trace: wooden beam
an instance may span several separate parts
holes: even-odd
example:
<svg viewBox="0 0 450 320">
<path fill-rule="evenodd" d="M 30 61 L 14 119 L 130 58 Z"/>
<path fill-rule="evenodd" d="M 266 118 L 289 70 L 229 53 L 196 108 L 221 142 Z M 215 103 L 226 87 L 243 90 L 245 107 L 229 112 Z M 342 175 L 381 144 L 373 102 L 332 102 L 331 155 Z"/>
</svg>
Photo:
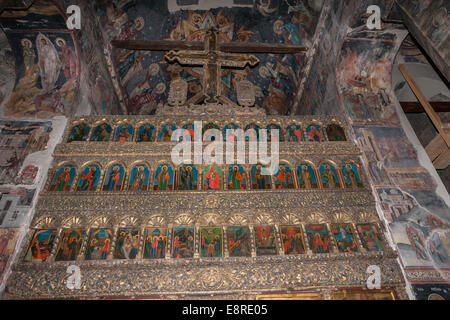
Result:
<svg viewBox="0 0 450 320">
<path fill-rule="evenodd" d="M 425 111 L 420 102 L 400 102 L 400 104 L 402 108 L 405 113 L 424 113 Z M 429 102 L 435 112 L 450 112 L 450 102 Z"/>
</svg>

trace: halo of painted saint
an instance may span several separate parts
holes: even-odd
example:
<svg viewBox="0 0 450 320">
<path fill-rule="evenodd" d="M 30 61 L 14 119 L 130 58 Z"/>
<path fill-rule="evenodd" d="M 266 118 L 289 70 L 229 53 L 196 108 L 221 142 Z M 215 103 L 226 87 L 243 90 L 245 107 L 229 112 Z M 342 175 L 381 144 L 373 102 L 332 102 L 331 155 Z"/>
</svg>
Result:
<svg viewBox="0 0 450 320">
<path fill-rule="evenodd" d="M 158 139 L 159 142 L 170 142 L 172 137 L 173 132 L 176 130 L 176 126 L 173 124 L 164 124 L 161 128 Z"/>
<path fill-rule="evenodd" d="M 284 141 L 283 136 L 282 130 L 280 125 L 276 124 L 270 124 L 266 126 L 267 134 L 267 141 L 272 142 L 277 142 Z M 278 131 L 278 138 L 276 138 L 276 136 L 275 132 Z"/>
<path fill-rule="evenodd" d="M 299 142 L 304 141 L 304 137 L 302 129 L 300 125 L 296 124 L 291 124 L 293 125 L 289 125 L 286 130 L 287 137 L 287 141 L 290 142 Z"/>
<path fill-rule="evenodd" d="M 140 242 L 140 228 L 118 228 L 116 242 L 113 255 L 115 259 L 136 259 L 138 251 Z"/>
<path fill-rule="evenodd" d="M 319 169 L 320 174 L 323 187 L 326 188 L 332 189 L 333 188 L 338 188 L 340 187 L 337 172 L 333 165 L 327 162 L 321 165 Z"/>
<path fill-rule="evenodd" d="M 260 126 L 254 123 L 251 123 L 246 126 L 244 130 L 245 132 L 245 140 L 248 141 L 259 141 L 259 134 Z"/>
<path fill-rule="evenodd" d="M 33 261 L 44 262 L 48 257 L 51 253 L 55 238 L 56 238 L 56 229 L 51 229 L 47 230 L 37 230 L 35 231 L 24 259 L 26 261 Z"/>
<path fill-rule="evenodd" d="M 200 229 L 200 257 L 222 257 L 223 251 L 223 232 L 222 228 L 218 227 L 204 227 Z"/>
<path fill-rule="evenodd" d="M 202 133 L 203 137 L 203 141 L 209 142 L 210 141 L 215 141 L 220 140 L 221 132 L 219 126 L 213 123 L 208 123 L 203 126 Z"/>
<path fill-rule="evenodd" d="M 325 141 L 324 140 L 324 139 L 321 126 L 316 124 L 311 124 L 307 126 L 306 130 L 306 134 L 308 141 L 319 142 Z"/>
<path fill-rule="evenodd" d="M 342 173 L 345 185 L 348 188 L 352 188 L 361 187 L 363 186 L 357 169 L 354 163 L 344 163 L 342 167 Z"/>
<path fill-rule="evenodd" d="M 288 165 L 284 164 L 279 164 L 276 170 L 274 175 L 274 179 L 275 187 L 278 189 L 291 189 L 295 188 L 294 183 L 294 175 L 292 171 Z"/>
<path fill-rule="evenodd" d="M 267 171 L 265 172 L 264 167 L 262 164 L 257 164 L 253 166 L 252 166 L 251 170 L 252 188 L 252 189 L 263 190 L 267 189 L 271 189 L 271 185 L 270 176 L 267 174 L 262 174 L 264 173 L 268 173 Z"/>
<path fill-rule="evenodd" d="M 150 228 L 146 228 L 144 241 L 143 258 L 146 259 L 161 259 L 165 258 L 165 254 L 167 245 L 167 241 L 168 237 L 167 228 L 152 227 Z"/>
<path fill-rule="evenodd" d="M 335 240 L 336 246 L 340 252 L 358 252 L 358 247 L 353 228 L 350 224 L 331 224 L 331 228 L 332 234 Z"/>
<path fill-rule="evenodd" d="M 178 190 L 197 190 L 198 172 L 195 166 L 193 165 L 187 164 L 183 164 L 185 165 L 180 166 L 178 174 Z"/>
<path fill-rule="evenodd" d="M 222 181 L 222 175 L 221 168 L 215 164 L 210 164 L 212 165 L 209 165 L 204 168 L 203 181 L 203 189 L 206 190 L 217 190 L 221 189 Z"/>
<path fill-rule="evenodd" d="M 297 175 L 299 184 L 299 188 L 304 189 L 309 189 L 318 188 L 318 186 L 315 172 L 311 165 L 307 163 L 301 163 L 297 168 Z"/>
<path fill-rule="evenodd" d="M 329 141 L 346 141 L 346 138 L 344 129 L 340 126 L 336 124 L 331 124 L 326 127 L 326 131 L 327 135 Z"/>
<path fill-rule="evenodd" d="M 55 261 L 74 261 L 76 260 L 81 248 L 83 240 L 85 236 L 85 231 L 80 229 L 67 229 L 62 232 L 61 236 L 61 240 L 59 242 L 59 247 L 55 257 Z"/>
<path fill-rule="evenodd" d="M 230 165 L 228 171 L 228 189 L 233 190 L 245 190 L 247 187 L 247 175 L 242 165 L 236 164 L 234 165 Z"/>
<path fill-rule="evenodd" d="M 251 241 L 250 232 L 248 227 L 234 226 L 229 226 L 226 230 L 228 245 L 228 251 L 230 257 L 247 257 L 251 256 Z"/>
<path fill-rule="evenodd" d="M 276 239 L 273 226 L 254 226 L 254 234 L 256 250 L 256 256 L 272 255 L 277 255 L 276 243 Z"/>
<path fill-rule="evenodd" d="M 305 225 L 305 231 L 307 236 L 310 249 L 313 253 L 329 253 L 330 249 L 329 244 L 330 246 L 328 231 L 325 224 L 315 224 L 311 225 Z"/>
<path fill-rule="evenodd" d="M 122 124 L 117 127 L 116 132 L 114 139 L 114 141 L 119 142 L 127 142 L 132 141 L 133 137 L 133 126 L 130 124 Z"/>
<path fill-rule="evenodd" d="M 173 228 L 172 243 L 172 258 L 192 258 L 194 254 L 194 228 L 187 228 L 182 227 L 178 228 Z"/>
<path fill-rule="evenodd" d="M 185 123 L 182 127 L 182 141 L 194 141 L 195 137 L 194 126 L 194 124 L 190 123 L 186 124 Z"/>
<path fill-rule="evenodd" d="M 144 124 L 140 126 L 138 131 L 137 142 L 151 142 L 155 141 L 155 129 L 154 125 L 150 124 Z"/>
<path fill-rule="evenodd" d="M 102 142 L 108 141 L 110 140 L 110 136 L 112 131 L 112 127 L 108 124 L 107 123 L 103 123 L 101 124 L 100 124 L 94 128 L 90 141 L 97 141 L 99 142 L 104 141 Z"/>
<path fill-rule="evenodd" d="M 85 260 L 106 260 L 110 251 L 111 247 L 112 237 L 112 229 L 92 229 L 90 235 L 86 249 Z"/>
<path fill-rule="evenodd" d="M 80 191 L 95 191 L 97 188 L 98 183 L 100 176 L 100 169 L 98 165 L 89 165 L 84 168 L 79 177 L 77 190 Z"/>
<path fill-rule="evenodd" d="M 358 225 L 357 228 L 358 233 L 361 240 L 362 246 L 368 251 L 382 251 L 383 249 L 382 237 L 376 226 L 371 224 L 365 224 L 361 225 Z"/>
<path fill-rule="evenodd" d="M 64 165 L 55 173 L 50 189 L 52 191 L 70 191 L 73 182 L 75 177 L 76 173 L 75 167 L 71 165 Z"/>
<path fill-rule="evenodd" d="M 162 164 L 157 167 L 155 174 L 154 185 L 154 190 L 158 190 L 162 191 L 171 190 L 173 189 L 174 181 L 174 174 L 173 170 L 171 166 L 167 164 Z"/>
<path fill-rule="evenodd" d="M 134 191 L 143 191 L 148 189 L 148 185 L 149 181 L 150 173 L 148 166 L 144 164 L 136 164 L 131 171 L 130 176 L 128 187 L 129 190 Z"/>
<path fill-rule="evenodd" d="M 90 127 L 89 125 L 83 122 L 82 122 L 74 126 L 73 127 L 69 136 L 68 141 L 68 142 L 79 141 L 86 141 L 91 128 Z"/>
<path fill-rule="evenodd" d="M 124 180 L 125 172 L 124 166 L 121 164 L 114 164 L 109 167 L 105 176 L 103 187 L 103 191 L 118 191 L 122 190 Z"/>
<path fill-rule="evenodd" d="M 280 226 L 280 233 L 283 250 L 285 255 L 305 254 L 306 252 L 301 228 L 296 226 Z"/>
<path fill-rule="evenodd" d="M 223 132 L 224 140 L 228 142 L 244 141 L 243 140 L 243 135 L 242 137 L 243 130 L 238 130 L 240 129 L 238 125 L 234 123 L 229 123 L 224 126 Z"/>
</svg>

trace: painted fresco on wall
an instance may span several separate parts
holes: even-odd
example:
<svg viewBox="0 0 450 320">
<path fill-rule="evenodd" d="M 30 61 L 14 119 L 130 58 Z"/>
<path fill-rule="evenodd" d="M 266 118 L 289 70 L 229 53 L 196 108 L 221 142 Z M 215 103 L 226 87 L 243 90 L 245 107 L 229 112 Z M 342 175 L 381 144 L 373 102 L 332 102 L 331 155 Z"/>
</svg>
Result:
<svg viewBox="0 0 450 320">
<path fill-rule="evenodd" d="M 19 235 L 20 229 L 1 228 L 0 231 L 0 284 L 3 280 L 3 277 L 6 272 L 16 247 L 16 243 Z"/>
<path fill-rule="evenodd" d="M 90 126 L 83 122 L 74 126 L 73 127 L 69 136 L 68 142 L 77 141 L 86 141 L 91 128 L 90 127 Z"/>
<path fill-rule="evenodd" d="M 256 252 L 256 256 L 273 255 L 277 254 L 276 236 L 275 238 L 274 226 L 254 226 L 254 232 Z"/>
<path fill-rule="evenodd" d="M 280 125 L 276 124 L 270 124 L 266 126 L 267 134 L 267 141 L 272 142 L 279 141 L 277 142 L 284 141 L 283 134 L 282 130 Z M 277 131 L 278 129 L 278 139 L 277 139 L 273 136 L 272 135 L 272 131 L 275 132 Z"/>
<path fill-rule="evenodd" d="M 192 258 L 194 254 L 194 228 L 174 228 L 172 238 L 172 258 Z"/>
<path fill-rule="evenodd" d="M 194 124 L 190 123 L 182 126 L 182 141 L 194 141 L 195 137 L 194 128 Z"/>
<path fill-rule="evenodd" d="M 204 125 L 202 131 L 203 137 L 203 141 L 214 141 L 218 140 L 219 136 L 220 132 L 221 133 L 220 129 L 218 125 L 211 123 L 209 123 Z"/>
<path fill-rule="evenodd" d="M 292 124 L 287 127 L 287 141 L 290 142 L 299 142 L 304 141 L 304 137 L 301 126 L 296 124 Z"/>
<path fill-rule="evenodd" d="M 206 166 L 203 173 L 203 189 L 206 190 L 217 190 L 221 189 L 222 183 L 222 172 L 220 167 L 214 164 L 213 164 Z"/>
<path fill-rule="evenodd" d="M 200 229 L 200 257 L 222 257 L 223 253 L 223 232 L 222 228 L 218 227 L 204 227 Z"/>
<path fill-rule="evenodd" d="M 307 189 L 318 188 L 318 185 L 315 172 L 312 166 L 308 163 L 301 163 L 297 168 L 297 173 L 299 184 L 299 188 L 303 189 Z"/>
<path fill-rule="evenodd" d="M 115 133 L 114 141 L 123 142 L 132 141 L 133 137 L 133 127 L 129 124 L 121 124 L 116 130 L 116 135 Z"/>
<path fill-rule="evenodd" d="M 355 234 L 353 228 L 350 224 L 331 224 L 330 226 L 332 234 L 335 240 L 336 246 L 340 252 L 355 252 L 359 251 L 359 250 Z"/>
<path fill-rule="evenodd" d="M 346 138 L 344 129 L 340 126 L 336 124 L 331 124 L 326 127 L 326 131 L 327 135 L 329 141 L 346 141 Z"/>
<path fill-rule="evenodd" d="M 95 127 L 90 140 L 93 141 L 109 141 L 112 130 L 111 126 L 110 125 L 106 123 L 103 123 Z"/>
<path fill-rule="evenodd" d="M 178 178 L 178 189 L 181 190 L 197 190 L 198 172 L 194 165 L 184 164 L 186 165 L 182 165 L 179 169 Z"/>
<path fill-rule="evenodd" d="M 143 164 L 136 164 L 131 171 L 130 178 L 128 186 L 128 189 L 134 191 L 143 191 L 148 189 L 150 174 L 150 172 L 148 166 Z"/>
<path fill-rule="evenodd" d="M 265 189 L 271 189 L 271 183 L 270 176 L 268 175 L 264 175 L 262 174 L 264 169 L 263 165 L 259 164 L 252 166 L 251 171 L 252 189 L 264 190 Z"/>
<path fill-rule="evenodd" d="M 111 247 L 112 237 L 112 229 L 93 229 L 91 231 L 86 250 L 85 260 L 106 260 L 110 251 Z"/>
<path fill-rule="evenodd" d="M 324 135 L 323 137 L 322 127 L 319 125 L 313 124 L 306 126 L 306 134 L 308 141 L 320 142 L 324 141 Z"/>
<path fill-rule="evenodd" d="M 146 228 L 145 239 L 144 243 L 143 256 L 144 259 L 161 259 L 165 258 L 165 254 L 167 245 L 167 240 L 168 236 L 166 228 Z"/>
<path fill-rule="evenodd" d="M 76 260 L 82 245 L 83 240 L 85 236 L 85 231 L 78 229 L 67 229 L 62 232 L 61 237 L 59 243 L 59 247 L 55 257 L 55 261 L 74 261 Z"/>
<path fill-rule="evenodd" d="M 20 228 L 29 216 L 33 198 L 34 197 L 35 189 L 6 187 L 4 188 L 0 188 L 0 228 Z"/>
<path fill-rule="evenodd" d="M 245 190 L 247 187 L 247 175 L 242 165 L 237 164 L 235 165 L 230 165 L 228 168 L 228 189 L 233 190 Z"/>
<path fill-rule="evenodd" d="M 125 174 L 125 170 L 123 165 L 119 164 L 115 164 L 110 166 L 110 167 L 107 171 L 104 180 L 103 187 L 103 191 L 121 191 L 123 186 Z"/>
<path fill-rule="evenodd" d="M 171 124 L 164 124 L 161 128 L 159 135 L 158 141 L 163 142 L 170 142 L 172 137 L 173 132 L 177 129 L 175 125 Z"/>
<path fill-rule="evenodd" d="M 339 188 L 340 186 L 337 172 L 333 165 L 329 163 L 324 163 L 320 166 L 319 171 L 323 187 L 332 189 L 333 188 Z"/>
<path fill-rule="evenodd" d="M 294 175 L 292 171 L 288 165 L 284 164 L 280 164 L 277 168 L 274 175 L 274 179 L 275 187 L 278 189 L 291 189 L 295 188 L 294 183 Z"/>
<path fill-rule="evenodd" d="M 25 261 L 34 261 L 43 262 L 47 259 L 51 252 L 56 236 L 56 229 L 50 229 L 48 230 L 36 230 L 33 235 L 30 244 L 29 248 L 25 257 Z"/>
<path fill-rule="evenodd" d="M 81 173 L 79 177 L 78 186 L 77 190 L 80 191 L 95 191 L 97 188 L 98 183 L 100 176 L 100 169 L 98 165 L 87 165 Z"/>
<path fill-rule="evenodd" d="M 349 188 L 363 187 L 356 165 L 352 163 L 344 163 L 342 167 L 342 171 L 344 182 L 344 184 Z"/>
<path fill-rule="evenodd" d="M 305 246 L 302 234 L 302 230 L 301 227 L 291 226 L 280 226 L 280 233 L 284 254 L 287 255 L 306 254 Z"/>
<path fill-rule="evenodd" d="M 174 173 L 172 167 L 169 165 L 163 164 L 158 166 L 155 173 L 154 186 L 154 190 L 172 190 L 174 183 Z"/>
<path fill-rule="evenodd" d="M 230 257 L 243 257 L 241 256 L 247 257 L 251 256 L 251 244 L 250 231 L 248 227 L 230 226 L 226 230 L 228 245 L 228 251 Z"/>
<path fill-rule="evenodd" d="M 76 175 L 76 171 L 73 165 L 66 165 L 62 167 L 55 173 L 53 180 L 52 181 L 52 182 L 50 190 L 53 191 L 70 191 L 73 181 Z"/>
<path fill-rule="evenodd" d="M 150 124 L 143 124 L 145 125 L 140 126 L 138 131 L 138 135 L 137 142 L 151 142 L 155 141 L 156 130 L 155 129 L 154 125 Z"/>
<path fill-rule="evenodd" d="M 225 141 L 230 142 L 232 142 L 243 141 L 244 137 L 242 136 L 241 132 L 232 133 L 232 130 L 236 130 L 240 129 L 238 125 L 234 123 L 230 123 L 225 125 L 223 130 L 223 134 Z M 228 132 L 230 134 L 227 134 L 227 130 Z"/>
<path fill-rule="evenodd" d="M 312 253 L 326 253 L 330 252 L 330 242 L 327 228 L 325 224 L 317 224 L 315 225 L 305 225 L 305 231 L 308 238 L 308 242 Z"/>
<path fill-rule="evenodd" d="M 139 247 L 140 241 L 140 228 L 119 228 L 117 234 L 116 242 L 113 255 L 114 259 L 135 259 L 137 255 Z"/>
<path fill-rule="evenodd" d="M 245 136 L 246 141 L 259 141 L 259 134 L 260 126 L 252 123 L 253 124 L 249 124 L 244 128 Z"/>
<path fill-rule="evenodd" d="M 362 224 L 364 225 L 359 225 L 358 224 L 357 229 L 359 236 L 359 237 L 364 248 L 368 251 L 383 251 L 382 235 L 376 226 L 371 224 Z"/>
<path fill-rule="evenodd" d="M 432 283 L 430 284 L 412 284 L 412 287 L 417 300 L 450 300 L 450 285 L 443 283 Z"/>
<path fill-rule="evenodd" d="M 16 75 L 15 74 L 15 60 L 14 53 L 11 48 L 6 35 L 3 31 L 0 34 L 0 105 L 2 105 L 5 100 L 9 95 L 12 91 L 14 87 Z"/>
</svg>

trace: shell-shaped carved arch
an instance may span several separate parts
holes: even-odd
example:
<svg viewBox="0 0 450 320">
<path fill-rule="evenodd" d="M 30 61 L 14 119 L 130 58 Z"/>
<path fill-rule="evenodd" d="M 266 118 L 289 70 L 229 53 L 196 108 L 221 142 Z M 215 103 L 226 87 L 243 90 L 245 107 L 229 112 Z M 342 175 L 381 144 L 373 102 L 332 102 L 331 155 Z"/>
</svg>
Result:
<svg viewBox="0 0 450 320">
<path fill-rule="evenodd" d="M 34 225 L 34 228 L 44 229 L 45 228 L 53 228 L 57 226 L 57 222 L 55 217 L 47 216 L 43 216 L 45 217 L 41 217 L 39 220 L 38 219 Z"/>
<path fill-rule="evenodd" d="M 349 222 L 351 221 L 351 217 L 347 213 L 341 212 L 335 212 L 331 214 L 331 222 L 340 223 L 344 223 Z"/>
<path fill-rule="evenodd" d="M 311 212 L 313 213 L 309 213 L 306 217 L 306 221 L 309 223 L 322 223 L 326 222 L 326 218 L 322 213 L 316 212 Z"/>
<path fill-rule="evenodd" d="M 127 216 L 120 220 L 119 225 L 121 227 L 136 227 L 140 225 L 140 220 L 138 217 L 134 216 Z"/>
<path fill-rule="evenodd" d="M 378 222 L 378 216 L 376 212 L 364 211 L 357 213 L 357 220 L 360 224 L 361 223 Z"/>
<path fill-rule="evenodd" d="M 301 222 L 301 220 L 298 215 L 297 215 L 293 213 L 286 213 L 281 216 L 281 224 L 285 224 L 289 225 L 300 224 Z"/>
<path fill-rule="evenodd" d="M 272 224 L 274 221 L 273 217 L 270 214 L 266 213 L 258 213 L 260 214 L 256 214 L 254 218 L 254 222 L 257 224 Z"/>
<path fill-rule="evenodd" d="M 248 224 L 248 220 L 244 215 L 240 214 L 234 214 L 230 216 L 228 220 L 231 225 L 244 225 Z"/>
<path fill-rule="evenodd" d="M 61 226 L 64 228 L 75 228 L 82 227 L 84 224 L 84 219 L 83 219 L 80 217 L 72 217 L 74 216 L 67 218 L 66 219 L 62 221 Z"/>
<path fill-rule="evenodd" d="M 165 226 L 168 224 L 166 218 L 161 214 L 157 214 L 152 216 L 148 219 L 146 224 L 149 226 Z"/>
<path fill-rule="evenodd" d="M 194 219 L 192 215 L 188 214 L 184 213 L 186 214 L 181 214 L 177 216 L 174 220 L 174 224 L 179 225 L 193 225 L 195 220 Z"/>
<path fill-rule="evenodd" d="M 198 219 L 198 223 L 202 225 L 209 226 L 215 226 L 219 225 L 223 223 L 223 219 L 217 214 L 213 213 L 208 213 L 203 215 Z"/>
<path fill-rule="evenodd" d="M 94 228 L 97 228 L 110 227 L 113 225 L 111 217 L 104 215 L 106 216 L 97 217 L 91 220 L 90 226 Z"/>
</svg>

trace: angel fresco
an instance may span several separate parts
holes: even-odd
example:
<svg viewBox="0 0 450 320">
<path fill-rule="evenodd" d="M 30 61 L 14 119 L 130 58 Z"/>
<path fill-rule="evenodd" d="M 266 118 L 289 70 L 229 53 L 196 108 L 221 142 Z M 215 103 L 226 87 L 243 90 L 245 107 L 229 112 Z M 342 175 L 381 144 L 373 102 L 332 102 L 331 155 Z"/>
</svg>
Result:
<svg viewBox="0 0 450 320">
<path fill-rule="evenodd" d="M 266 126 L 267 134 L 267 141 L 272 142 L 279 142 L 284 140 L 283 137 L 281 126 L 277 124 L 270 124 Z M 276 131 L 277 129 L 278 131 L 278 139 L 275 138 L 275 136 L 273 136 Z"/>
<path fill-rule="evenodd" d="M 247 257 L 251 256 L 251 245 L 250 232 L 248 227 L 232 226 L 227 227 L 226 231 L 228 243 L 228 251 L 230 257 Z"/>
<path fill-rule="evenodd" d="M 148 168 L 146 165 L 142 164 L 136 164 L 131 171 L 130 178 L 128 186 L 128 189 L 132 191 L 140 191 L 147 190 L 148 186 L 150 173 Z"/>
<path fill-rule="evenodd" d="M 204 172 L 204 179 L 203 183 L 205 191 L 206 190 L 219 190 L 222 182 L 222 175 L 221 168 L 216 165 L 212 164 L 210 165 L 205 167 Z"/>
<path fill-rule="evenodd" d="M 275 172 L 274 176 L 274 180 L 275 186 L 278 189 L 290 189 L 294 188 L 294 176 L 292 171 L 289 167 L 289 166 L 284 164 L 280 164 Z"/>
<path fill-rule="evenodd" d="M 90 140 L 93 141 L 109 141 L 111 132 L 112 132 L 112 129 L 110 125 L 106 123 L 103 123 L 95 127 Z"/>
<path fill-rule="evenodd" d="M 371 224 L 364 224 L 362 225 L 358 225 L 357 228 L 363 247 L 368 251 L 382 251 L 383 249 L 381 234 L 378 230 L 376 226 Z"/>
<path fill-rule="evenodd" d="M 50 229 L 48 230 L 36 230 L 33 236 L 28 250 L 25 256 L 25 261 L 37 261 L 42 262 L 46 261 L 52 250 L 53 245 L 56 237 L 56 229 Z"/>
<path fill-rule="evenodd" d="M 326 131 L 328 138 L 329 141 L 346 141 L 346 138 L 344 130 L 342 127 L 336 124 L 331 124 L 327 126 Z"/>
<path fill-rule="evenodd" d="M 252 184 L 252 189 L 264 190 L 265 189 L 271 189 L 271 187 L 270 176 L 266 175 L 263 175 L 263 167 L 260 163 L 256 165 L 252 166 L 251 172 Z"/>
<path fill-rule="evenodd" d="M 118 191 L 122 190 L 124 180 L 125 170 L 122 164 L 113 164 L 109 169 L 106 174 L 103 186 L 103 191 Z"/>
<path fill-rule="evenodd" d="M 223 232 L 222 228 L 218 227 L 205 227 L 200 229 L 200 243 L 201 241 L 200 250 L 200 257 L 222 257 L 223 251 Z"/>
<path fill-rule="evenodd" d="M 76 173 L 74 166 L 70 165 L 66 165 L 62 167 L 55 173 L 50 190 L 53 191 L 70 191 L 73 181 L 75 177 Z"/>
<path fill-rule="evenodd" d="M 138 251 L 140 242 L 140 228 L 119 228 L 118 230 L 116 244 L 114 250 L 114 259 L 136 259 Z"/>
<path fill-rule="evenodd" d="M 137 142 L 151 142 L 155 141 L 155 127 L 151 124 L 144 124 L 139 127 L 138 133 Z"/>
<path fill-rule="evenodd" d="M 61 62 L 57 51 L 51 40 L 41 33 L 40 32 L 36 39 L 36 44 L 38 55 L 38 63 L 40 74 L 42 88 L 46 91 L 52 90 L 55 86 L 58 79 L 61 68 Z"/>
<path fill-rule="evenodd" d="M 280 233 L 282 244 L 283 250 L 285 255 L 306 254 L 305 246 L 302 234 L 302 231 L 300 227 L 288 226 L 281 226 L 280 229 Z"/>
<path fill-rule="evenodd" d="M 331 230 L 336 243 L 337 248 L 341 252 L 357 252 L 358 248 L 357 241 L 354 233 L 353 228 L 350 224 L 331 224 Z"/>
<path fill-rule="evenodd" d="M 132 141 L 133 135 L 133 129 L 132 125 L 128 124 L 122 124 L 117 128 L 116 133 L 114 139 L 114 141 L 119 142 L 123 142 Z"/>
<path fill-rule="evenodd" d="M 163 142 L 169 142 L 171 141 L 173 132 L 176 130 L 176 126 L 172 124 L 164 124 L 162 127 L 160 132 L 158 141 Z"/>
<path fill-rule="evenodd" d="M 86 250 L 85 260 L 106 260 L 110 251 L 111 247 L 112 237 L 112 229 L 93 229 L 91 231 Z"/>
<path fill-rule="evenodd" d="M 174 177 L 174 173 L 172 167 L 169 165 L 161 164 L 163 165 L 159 165 L 156 171 L 155 175 L 154 186 L 154 190 L 172 190 L 173 186 Z"/>
<path fill-rule="evenodd" d="M 68 142 L 77 141 L 86 141 L 90 130 L 91 129 L 90 126 L 83 122 L 82 123 L 75 125 L 72 129 L 69 137 Z"/>
<path fill-rule="evenodd" d="M 179 169 L 178 178 L 178 189 L 181 190 L 197 190 L 198 172 L 195 166 L 187 164 L 184 164 L 186 165 L 182 165 Z"/>
<path fill-rule="evenodd" d="M 299 142 L 304 141 L 304 137 L 301 126 L 296 124 L 291 124 L 293 125 L 289 125 L 286 130 L 287 132 L 287 141 L 290 142 Z"/>
<path fill-rule="evenodd" d="M 77 191 L 95 191 L 97 187 L 100 176 L 100 169 L 98 165 L 87 165 L 81 173 L 79 179 Z"/>
<path fill-rule="evenodd" d="M 172 245 L 172 257 L 177 259 L 182 258 L 192 258 L 194 254 L 194 228 L 184 228 L 173 228 Z"/>
<path fill-rule="evenodd" d="M 259 141 L 259 133 L 260 127 L 256 124 L 253 123 L 248 125 L 245 128 L 245 140 L 248 141 Z"/>
<path fill-rule="evenodd" d="M 247 176 L 245 171 L 241 165 L 235 164 L 237 165 L 231 165 L 229 166 L 228 179 L 228 189 L 233 190 L 245 190 L 247 187 Z"/>
<path fill-rule="evenodd" d="M 270 255 L 276 255 L 277 253 L 276 244 L 276 240 L 273 226 L 254 226 L 254 235 L 255 239 L 256 251 L 257 256 Z"/>
<path fill-rule="evenodd" d="M 319 170 L 323 187 L 326 188 L 338 188 L 340 187 L 338 177 L 336 170 L 332 164 L 328 163 L 324 163 L 320 166 Z"/>
<path fill-rule="evenodd" d="M 60 243 L 59 241 L 59 246 L 58 250 L 56 254 L 55 261 L 75 261 L 78 255 L 81 248 L 82 243 L 85 236 L 85 231 L 78 229 L 69 229 L 62 232 Z"/>
<path fill-rule="evenodd" d="M 168 233 L 167 228 L 160 228 L 153 227 L 146 229 L 143 253 L 143 259 L 161 259 L 165 258 L 165 254 L 167 245 Z"/>
<path fill-rule="evenodd" d="M 342 172 L 344 180 L 345 185 L 349 188 L 362 187 L 362 185 L 361 180 L 356 167 L 353 163 L 344 163 L 342 167 Z"/>
<path fill-rule="evenodd" d="M 307 235 L 310 248 L 313 253 L 329 253 L 330 250 L 329 243 L 328 231 L 325 224 L 316 224 L 314 225 L 306 225 L 305 230 Z"/>
<path fill-rule="evenodd" d="M 230 124 L 225 125 L 223 130 L 223 134 L 225 141 L 230 142 L 242 141 L 243 140 L 243 136 L 239 132 L 233 133 L 232 130 L 237 130 L 239 129 L 239 126 L 237 124 L 233 123 L 228 123 Z M 243 130 L 239 130 L 242 133 Z M 229 130 L 228 132 L 226 131 Z"/>
<path fill-rule="evenodd" d="M 321 126 L 319 125 L 312 124 L 306 127 L 306 134 L 308 138 L 309 141 L 320 142 L 324 141 L 324 139 Z"/>
<path fill-rule="evenodd" d="M 317 180 L 316 177 L 315 172 L 311 165 L 307 163 L 302 163 L 298 166 L 297 171 L 297 173 L 299 185 L 299 188 L 304 189 L 309 189 L 318 188 Z"/>
</svg>

